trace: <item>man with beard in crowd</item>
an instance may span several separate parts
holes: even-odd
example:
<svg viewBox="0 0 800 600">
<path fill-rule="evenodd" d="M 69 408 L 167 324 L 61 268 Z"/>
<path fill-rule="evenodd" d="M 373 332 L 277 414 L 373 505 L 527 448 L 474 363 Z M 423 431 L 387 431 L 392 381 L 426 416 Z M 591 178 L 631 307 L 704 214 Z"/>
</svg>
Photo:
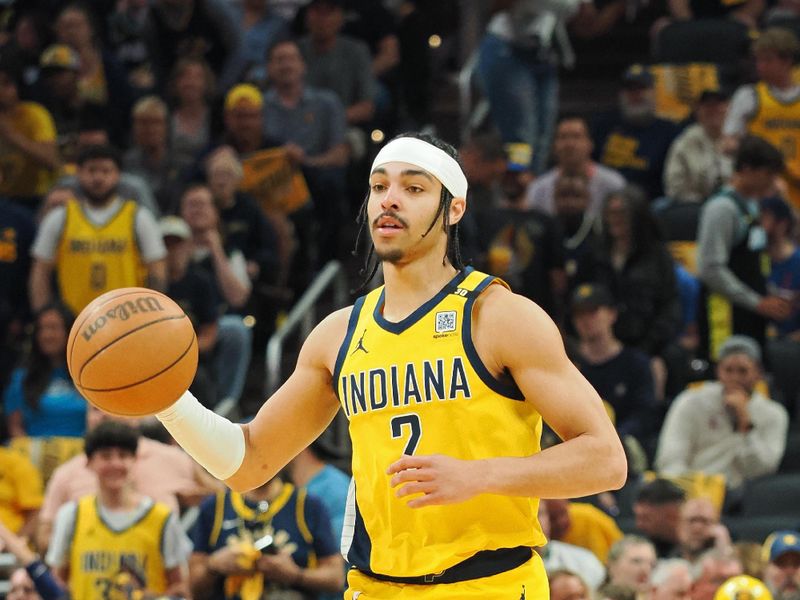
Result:
<svg viewBox="0 0 800 600">
<path fill-rule="evenodd" d="M 764 553 L 769 561 L 764 572 L 764 581 L 772 593 L 774 600 L 800 600 L 800 532 L 784 530 L 775 532 L 768 537 L 764 545 Z"/>
</svg>

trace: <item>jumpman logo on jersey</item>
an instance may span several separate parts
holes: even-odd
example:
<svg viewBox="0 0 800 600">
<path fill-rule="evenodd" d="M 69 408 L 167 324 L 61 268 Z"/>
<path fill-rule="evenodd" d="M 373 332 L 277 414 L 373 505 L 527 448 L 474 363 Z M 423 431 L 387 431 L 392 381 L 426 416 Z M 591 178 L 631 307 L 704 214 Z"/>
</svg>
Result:
<svg viewBox="0 0 800 600">
<path fill-rule="evenodd" d="M 351 355 L 355 353 L 356 351 L 361 350 L 366 354 L 370 352 L 365 348 L 365 347 L 363 343 L 366 332 L 366 327 L 365 329 L 357 343 L 356 347 L 354 349 L 351 353 Z"/>
<path fill-rule="evenodd" d="M 526 591 L 525 586 L 523 583 L 521 595 L 519 599 L 520 600 L 526 600 Z"/>
</svg>

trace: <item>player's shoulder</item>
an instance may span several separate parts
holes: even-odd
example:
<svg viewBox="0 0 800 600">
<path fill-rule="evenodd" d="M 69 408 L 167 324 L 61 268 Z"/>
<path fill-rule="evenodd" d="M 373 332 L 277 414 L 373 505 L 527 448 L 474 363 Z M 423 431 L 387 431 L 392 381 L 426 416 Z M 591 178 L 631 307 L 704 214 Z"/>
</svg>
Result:
<svg viewBox="0 0 800 600">
<path fill-rule="evenodd" d="M 309 359 L 313 362 L 333 365 L 338 350 L 346 335 L 350 318 L 353 311 L 353 305 L 334 311 L 324 318 L 313 330 L 305 342 L 301 351 L 301 357 Z"/>
<path fill-rule="evenodd" d="M 520 339 L 542 339 L 550 334 L 557 335 L 557 328 L 551 319 L 543 309 L 530 299 L 515 293 L 503 285 L 494 284 L 487 287 L 476 300 L 472 316 L 474 328 L 477 332 L 487 331 L 491 333 L 491 338 L 500 344 L 512 343 Z"/>
</svg>

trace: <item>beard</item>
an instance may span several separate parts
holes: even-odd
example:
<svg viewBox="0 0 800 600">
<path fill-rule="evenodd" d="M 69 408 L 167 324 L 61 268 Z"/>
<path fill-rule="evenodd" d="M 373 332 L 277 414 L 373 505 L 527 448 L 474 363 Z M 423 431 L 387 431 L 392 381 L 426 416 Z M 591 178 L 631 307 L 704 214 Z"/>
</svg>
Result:
<svg viewBox="0 0 800 600">
<path fill-rule="evenodd" d="M 381 251 L 376 248 L 375 253 L 376 257 L 382 262 L 387 262 L 391 264 L 396 264 L 402 260 L 404 256 L 403 250 L 397 249 L 390 249 L 383 251 Z"/>
<path fill-rule="evenodd" d="M 109 200 L 116 192 L 116 185 L 111 188 L 103 193 L 94 193 L 84 188 L 82 191 L 89 203 L 95 206 L 102 206 L 106 204 Z"/>
</svg>

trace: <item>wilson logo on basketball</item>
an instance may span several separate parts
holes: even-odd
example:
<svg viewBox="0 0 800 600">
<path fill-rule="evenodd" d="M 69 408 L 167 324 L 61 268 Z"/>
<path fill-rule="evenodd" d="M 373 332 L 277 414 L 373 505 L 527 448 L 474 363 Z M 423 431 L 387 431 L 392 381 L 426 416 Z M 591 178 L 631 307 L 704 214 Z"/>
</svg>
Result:
<svg viewBox="0 0 800 600">
<path fill-rule="evenodd" d="M 164 311 L 157 298 L 151 296 L 139 298 L 134 301 L 127 301 L 111 308 L 103 315 L 99 317 L 82 332 L 84 339 L 89 341 L 95 333 L 104 327 L 109 320 L 116 319 L 123 321 L 127 320 L 131 315 L 140 313 Z"/>
</svg>

